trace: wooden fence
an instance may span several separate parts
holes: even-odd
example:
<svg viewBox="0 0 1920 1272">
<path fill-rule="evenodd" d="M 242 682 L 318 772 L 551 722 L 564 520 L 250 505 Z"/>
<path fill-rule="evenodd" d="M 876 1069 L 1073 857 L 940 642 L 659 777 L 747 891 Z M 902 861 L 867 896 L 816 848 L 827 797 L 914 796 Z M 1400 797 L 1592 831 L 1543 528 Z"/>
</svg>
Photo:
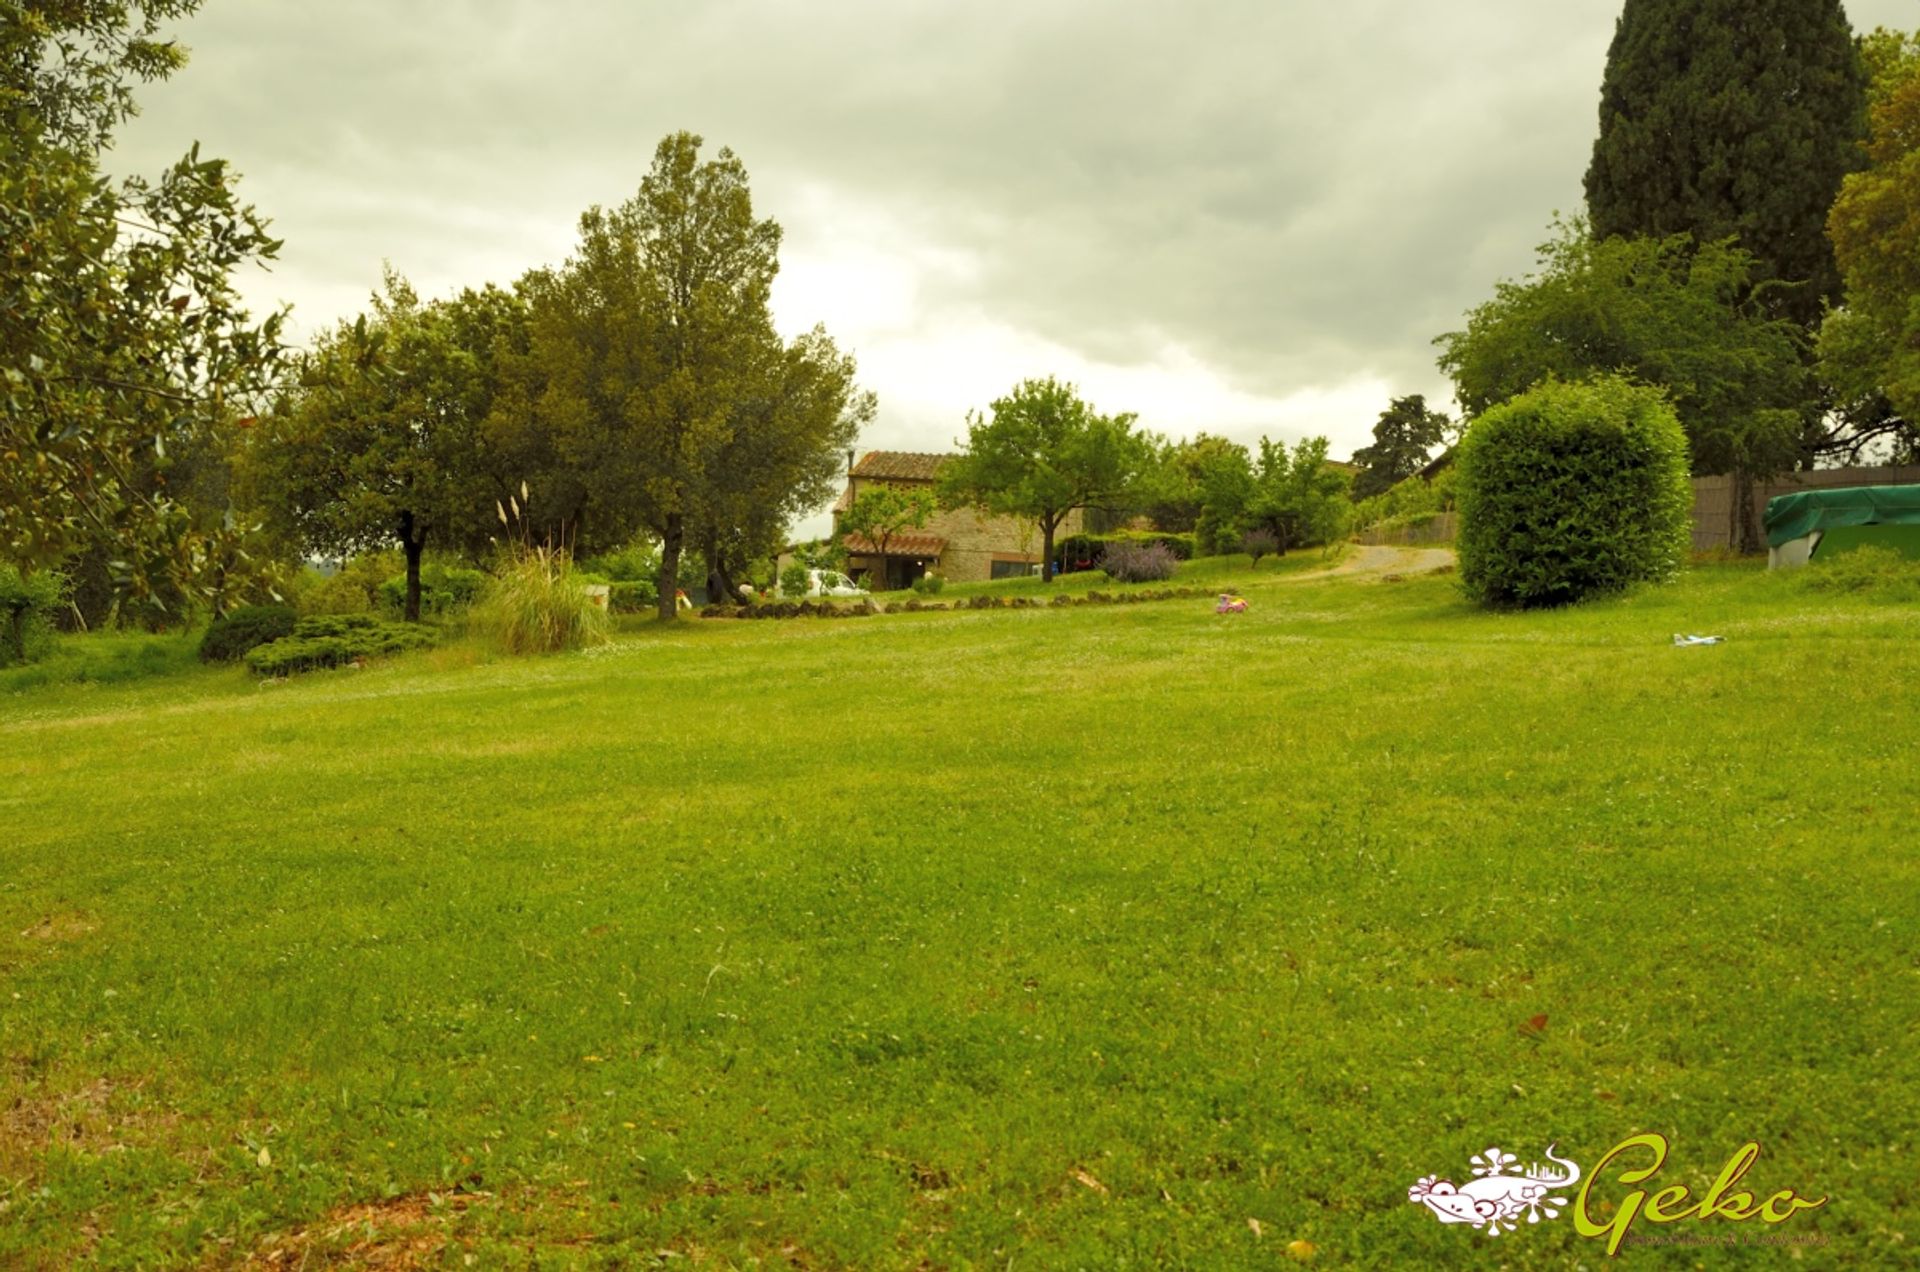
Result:
<svg viewBox="0 0 1920 1272">
<path fill-rule="evenodd" d="M 1791 472 L 1753 483 L 1751 532 L 1754 542 L 1764 543 L 1762 520 L 1769 498 L 1806 489 L 1859 486 L 1920 484 L 1920 466 L 1890 466 L 1886 467 L 1853 467 Z M 1702 552 L 1725 549 L 1735 543 L 1733 531 L 1734 478 L 1725 475 L 1694 478 L 1693 551 Z"/>
</svg>

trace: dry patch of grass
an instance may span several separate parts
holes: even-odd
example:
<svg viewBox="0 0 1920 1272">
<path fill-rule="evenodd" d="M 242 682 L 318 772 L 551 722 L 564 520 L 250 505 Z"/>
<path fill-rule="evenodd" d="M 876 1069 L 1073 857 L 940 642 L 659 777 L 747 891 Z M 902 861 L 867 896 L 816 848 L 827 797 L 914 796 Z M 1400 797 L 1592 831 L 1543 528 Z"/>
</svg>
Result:
<svg viewBox="0 0 1920 1272">
<path fill-rule="evenodd" d="M 341 1206 L 308 1227 L 268 1237 L 247 1263 L 247 1267 L 286 1268 L 354 1267 L 359 1268 L 412 1269 L 436 1265 L 459 1231 L 469 1210 L 492 1203 L 492 1193 L 418 1192 L 378 1201 Z"/>
<path fill-rule="evenodd" d="M 0 1083 L 0 1174 L 22 1178 L 35 1176 L 47 1152 L 59 1149 L 94 1157 L 148 1144 L 175 1119 L 152 1108 L 140 1095 L 147 1079 L 112 1079 L 101 1077 L 63 1091 L 47 1080 L 23 1083 Z"/>
<path fill-rule="evenodd" d="M 48 915 L 29 925 L 18 933 L 21 939 L 28 942 L 60 944 L 80 939 L 99 929 L 98 921 L 81 912 L 63 912 Z"/>
</svg>

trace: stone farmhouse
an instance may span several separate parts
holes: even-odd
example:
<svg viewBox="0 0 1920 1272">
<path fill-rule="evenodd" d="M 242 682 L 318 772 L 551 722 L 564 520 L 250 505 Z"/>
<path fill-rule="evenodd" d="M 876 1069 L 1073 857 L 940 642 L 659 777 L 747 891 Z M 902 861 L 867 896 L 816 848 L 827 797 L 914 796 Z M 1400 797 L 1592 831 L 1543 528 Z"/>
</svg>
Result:
<svg viewBox="0 0 1920 1272">
<path fill-rule="evenodd" d="M 1041 540 L 1037 526 L 1030 520 L 994 515 L 978 508 L 936 509 L 924 527 L 892 536 L 882 557 L 877 546 L 862 535 L 844 535 L 849 575 L 882 590 L 899 590 L 930 571 L 952 581 L 977 581 L 1027 575 L 1041 562 Z M 933 488 L 949 455 L 871 450 L 850 466 L 846 487 L 833 509 L 837 535 L 840 517 L 863 491 L 875 486 Z M 1083 527 L 1083 514 L 1076 510 L 1063 521 L 1055 539 L 1078 533 Z"/>
</svg>

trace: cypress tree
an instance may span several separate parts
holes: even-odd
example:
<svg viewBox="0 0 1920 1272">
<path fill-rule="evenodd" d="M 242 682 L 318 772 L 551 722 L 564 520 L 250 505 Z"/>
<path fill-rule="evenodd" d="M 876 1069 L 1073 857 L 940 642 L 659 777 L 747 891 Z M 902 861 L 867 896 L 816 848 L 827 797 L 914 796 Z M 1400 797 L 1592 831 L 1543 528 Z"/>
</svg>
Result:
<svg viewBox="0 0 1920 1272">
<path fill-rule="evenodd" d="M 1609 54 L 1601 95 L 1600 131 L 1585 182 L 1590 218 L 1596 237 L 1687 234 L 1702 242 L 1737 235 L 1768 277 L 1802 285 L 1767 292 L 1768 310 L 1810 328 L 1818 322 L 1825 301 L 1838 299 L 1842 286 L 1824 224 L 1843 177 L 1863 163 L 1866 77 L 1841 0 L 1626 0 Z"/>
</svg>

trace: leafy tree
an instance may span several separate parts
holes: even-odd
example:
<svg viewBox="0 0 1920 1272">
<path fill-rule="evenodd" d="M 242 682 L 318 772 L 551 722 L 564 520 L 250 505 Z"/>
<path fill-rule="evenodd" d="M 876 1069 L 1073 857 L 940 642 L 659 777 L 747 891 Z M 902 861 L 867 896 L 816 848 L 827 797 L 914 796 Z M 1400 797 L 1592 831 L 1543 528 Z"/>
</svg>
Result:
<svg viewBox="0 0 1920 1272">
<path fill-rule="evenodd" d="M 1859 166 L 1866 81 L 1841 0 L 1626 0 L 1611 47 L 1601 90 L 1600 129 L 1586 178 L 1587 207 L 1597 237 L 1665 237 L 1686 233 L 1701 245 L 1735 237 L 1754 258 L 1753 281 L 1775 280 L 1792 285 L 1764 293 L 1768 311 L 1810 329 L 1841 289 L 1832 249 L 1822 230 L 1844 175 Z"/>
<path fill-rule="evenodd" d="M 164 78 L 184 65 L 184 51 L 159 35 L 161 25 L 194 12 L 199 0 L 0 0 L 0 310 L 0 559 L 29 575 L 95 550 L 106 559 L 115 589 L 143 600 L 221 592 L 225 578 L 207 584 L 208 565 L 231 557 L 174 498 L 166 482 L 167 455 L 252 412 L 249 403 L 275 375 L 280 317 L 255 324 L 237 303 L 231 273 L 278 250 L 256 211 L 238 201 L 225 163 L 200 157 L 197 148 L 153 182 L 139 176 L 115 183 L 100 173 L 99 154 L 133 110 L 133 83 Z"/>
<path fill-rule="evenodd" d="M 1591 239 L 1578 221 L 1558 225 L 1559 235 L 1540 249 L 1541 271 L 1524 281 L 1499 283 L 1494 298 L 1469 313 L 1466 329 L 1439 337 L 1441 367 L 1454 381 L 1458 397 L 1470 419 L 1552 377 L 1574 381 L 1612 373 L 1666 388 L 1689 436 L 1694 474 L 1764 475 L 1792 465 L 1801 453 L 1802 424 L 1814 396 L 1796 326 L 1764 313 L 1750 295 L 1755 262 L 1744 250 L 1728 242 L 1695 244 L 1682 234 L 1662 239 Z M 1751 519 L 1736 500 L 1735 527 L 1748 527 Z M 1741 480 L 1735 488 L 1747 493 L 1751 482 Z"/>
<path fill-rule="evenodd" d="M 1008 395 L 991 403 L 990 414 L 968 413 L 968 438 L 962 453 L 946 465 L 940 478 L 939 499 L 945 506 L 978 505 L 997 513 L 1031 519 L 1042 534 L 1044 583 L 1053 580 L 1054 535 L 1072 510 L 1111 505 L 1123 500 L 1150 458 L 1147 440 L 1133 431 L 1134 415 L 1099 416 L 1072 387 L 1051 377 L 1023 381 Z"/>
<path fill-rule="evenodd" d="M 1852 408 L 1870 415 L 1874 432 L 1894 434 L 1910 453 L 1920 424 L 1920 254 L 1915 245 L 1920 242 L 1920 39 L 1879 30 L 1861 42 L 1865 59 L 1872 72 L 1869 167 L 1846 177 L 1827 224 L 1846 285 L 1846 306 L 1827 315 L 1819 340 L 1823 374 Z"/>
<path fill-rule="evenodd" d="M 1152 458 L 1143 471 L 1131 502 L 1161 530 L 1176 533 L 1193 532 L 1211 497 L 1217 502 L 1222 486 L 1233 486 L 1251 470 L 1247 447 L 1222 437 L 1201 433 L 1190 439 L 1174 442 L 1152 438 Z"/>
<path fill-rule="evenodd" d="M 785 517 L 825 495 L 846 446 L 874 406 L 853 388 L 854 365 L 818 330 L 789 345 L 781 343 L 768 310 L 781 230 L 772 220 L 754 220 L 745 165 L 728 149 L 702 162 L 700 137 L 682 131 L 663 139 L 636 196 L 612 212 L 595 207 L 582 216 L 580 244 L 563 269 L 528 281 L 535 308 L 534 361 L 544 382 L 535 408 L 569 478 L 581 489 L 588 538 L 612 545 L 644 528 L 661 543 L 659 616 L 672 620 L 681 556 L 690 546 L 707 551 L 712 574 L 723 587 L 729 570 L 770 548 Z"/>
<path fill-rule="evenodd" d="M 924 527 L 936 507 L 933 493 L 924 488 L 910 488 L 879 485 L 863 490 L 839 520 L 841 535 L 860 534 L 872 541 L 883 561 L 879 575 L 880 587 L 875 590 L 885 590 L 887 580 L 884 562 L 891 541 L 907 530 Z"/>
<path fill-rule="evenodd" d="M 1353 480 L 1353 498 L 1360 499 L 1381 493 L 1425 467 L 1434 449 L 1445 441 L 1450 422 L 1446 415 L 1428 409 L 1423 396 L 1417 394 L 1393 400 L 1373 428 L 1373 443 L 1356 451 L 1352 460 L 1363 469 Z"/>
<path fill-rule="evenodd" d="M 1330 545 L 1344 533 L 1351 515 L 1348 476 L 1328 463 L 1329 441 L 1324 437 L 1302 439 L 1290 453 L 1284 444 L 1261 438 L 1251 490 L 1241 518 L 1251 529 L 1271 532 L 1281 554 L 1295 547 L 1318 543 Z"/>
<path fill-rule="evenodd" d="M 841 471 L 842 457 L 875 411 L 874 397 L 855 388 L 855 360 L 839 351 L 821 327 L 790 342 L 768 341 L 737 405 L 729 437 L 707 469 L 696 539 L 704 555 L 710 597 L 739 595 L 736 581 L 753 558 L 776 555 L 789 523 L 829 498 Z"/>
<path fill-rule="evenodd" d="M 44 623 L 66 595 L 66 580 L 58 572 L 44 571 L 27 574 L 12 565 L 0 563 L 0 620 L 0 667 L 12 662 L 26 662 L 29 656 L 28 633 L 36 623 Z"/>
<path fill-rule="evenodd" d="M 524 316 L 497 292 L 424 305 L 406 281 L 390 273 L 371 311 L 321 337 L 302 368 L 302 387 L 288 407 L 272 416 L 253 454 L 262 501 L 281 519 L 282 529 L 306 551 L 345 555 L 396 543 L 406 558 L 405 619 L 420 618 L 420 562 L 429 540 L 472 552 L 484 544 L 502 492 L 517 510 L 521 501 L 494 486 L 480 466 L 481 437 L 499 378 L 492 360 L 501 332 L 475 316 L 486 312 L 510 328 Z"/>
<path fill-rule="evenodd" d="M 1241 550 L 1250 556 L 1252 566 L 1256 568 L 1260 559 L 1265 556 L 1278 553 L 1280 549 L 1278 537 L 1273 531 L 1262 528 L 1249 531 L 1242 537 Z"/>
</svg>

